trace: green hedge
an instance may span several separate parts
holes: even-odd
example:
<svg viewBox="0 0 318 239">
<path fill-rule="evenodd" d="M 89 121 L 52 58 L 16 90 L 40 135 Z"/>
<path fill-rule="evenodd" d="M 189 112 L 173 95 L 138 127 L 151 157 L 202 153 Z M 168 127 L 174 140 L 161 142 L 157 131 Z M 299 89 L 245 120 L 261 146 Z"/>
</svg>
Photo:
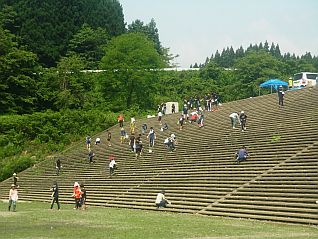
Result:
<svg viewBox="0 0 318 239">
<path fill-rule="evenodd" d="M 21 171 L 44 158 L 47 153 L 64 150 L 65 146 L 84 137 L 87 134 L 92 135 L 108 128 L 116 123 L 117 114 L 110 112 L 102 112 L 98 110 L 91 110 L 87 111 L 79 110 L 64 110 L 66 111 L 55 112 L 49 111 L 42 113 L 36 113 L 28 115 L 6 115 L 0 117 L 0 181 L 12 175 L 12 173 Z"/>
</svg>

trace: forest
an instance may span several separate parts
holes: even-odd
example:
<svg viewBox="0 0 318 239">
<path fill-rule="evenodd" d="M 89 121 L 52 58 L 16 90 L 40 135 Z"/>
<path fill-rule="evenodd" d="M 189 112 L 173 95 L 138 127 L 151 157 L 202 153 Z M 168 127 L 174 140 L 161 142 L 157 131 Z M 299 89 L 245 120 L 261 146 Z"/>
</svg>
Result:
<svg viewBox="0 0 318 239">
<path fill-rule="evenodd" d="M 44 0 L 40 1 L 32 0 L 0 0 L 0 171 L 0 181 L 44 159 L 48 156 L 62 151 L 73 142 L 81 140 L 88 134 L 92 135 L 113 125 L 119 112 L 124 112 L 127 116 L 134 115 L 142 116 L 154 112 L 159 103 L 167 101 L 181 101 L 185 98 L 196 95 L 202 96 L 214 92 L 218 92 L 223 102 L 235 100 L 258 95 L 258 85 L 270 78 L 279 78 L 286 81 L 295 73 L 303 71 L 318 72 L 318 57 L 307 52 L 300 56 L 290 53 L 281 54 L 279 45 L 265 41 L 257 44 L 252 44 L 247 48 L 234 49 L 230 46 L 214 53 L 202 63 L 195 63 L 188 67 L 200 69 L 196 71 L 164 71 L 163 68 L 174 67 L 171 63 L 176 56 L 171 54 L 168 47 L 162 46 L 155 20 L 145 23 L 138 19 L 129 24 L 125 23 L 122 6 L 118 0 Z"/>
</svg>

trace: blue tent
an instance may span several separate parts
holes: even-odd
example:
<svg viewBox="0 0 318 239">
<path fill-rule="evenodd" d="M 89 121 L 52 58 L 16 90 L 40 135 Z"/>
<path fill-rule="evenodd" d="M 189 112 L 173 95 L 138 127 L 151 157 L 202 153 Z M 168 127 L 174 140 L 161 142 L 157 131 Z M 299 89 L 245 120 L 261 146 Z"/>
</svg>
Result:
<svg viewBox="0 0 318 239">
<path fill-rule="evenodd" d="M 260 83 L 260 87 L 265 88 L 269 88 L 269 87 L 271 88 L 271 92 L 272 92 L 272 88 L 275 88 L 277 90 L 279 86 L 287 86 L 288 88 L 288 83 L 283 81 L 279 79 L 271 79 L 267 81 L 261 84 Z"/>
<path fill-rule="evenodd" d="M 276 90 L 278 86 L 288 86 L 288 83 L 278 79 L 271 79 L 267 81 L 261 84 L 260 83 L 260 87 L 264 88 L 269 87 L 274 87 Z"/>
</svg>

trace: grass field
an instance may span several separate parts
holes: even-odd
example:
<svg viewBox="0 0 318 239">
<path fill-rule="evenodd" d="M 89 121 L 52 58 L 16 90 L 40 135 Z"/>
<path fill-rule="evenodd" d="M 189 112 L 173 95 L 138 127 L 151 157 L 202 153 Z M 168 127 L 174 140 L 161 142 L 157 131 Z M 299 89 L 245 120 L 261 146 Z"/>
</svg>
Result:
<svg viewBox="0 0 318 239">
<path fill-rule="evenodd" d="M 187 238 L 195 239 L 222 238 L 248 238 L 252 239 L 265 238 L 271 239 L 284 238 L 293 238 L 297 239 L 308 238 L 318 238 L 318 227 L 285 224 L 260 221 L 214 217 L 207 217 L 194 215 L 169 213 L 161 209 L 158 211 L 147 211 L 97 207 L 90 207 L 85 211 L 73 210 L 73 205 L 62 205 L 62 210 L 49 210 L 49 204 L 33 202 L 32 203 L 19 201 L 17 207 L 17 212 L 7 212 L 7 203 L 0 202 L 1 207 L 0 216 L 0 238 L 6 239 L 25 238 L 31 239 L 48 238 L 63 238 L 82 239 L 92 238 L 141 239 L 145 238 L 156 239 L 164 239 Z"/>
</svg>

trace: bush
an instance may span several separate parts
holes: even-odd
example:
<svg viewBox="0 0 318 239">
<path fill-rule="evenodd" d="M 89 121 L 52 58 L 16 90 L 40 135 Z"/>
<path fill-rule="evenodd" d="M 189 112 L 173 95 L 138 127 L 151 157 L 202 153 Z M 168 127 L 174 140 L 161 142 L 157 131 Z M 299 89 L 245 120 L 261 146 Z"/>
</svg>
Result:
<svg viewBox="0 0 318 239">
<path fill-rule="evenodd" d="M 0 116 L 0 164 L 2 169 L 0 173 L 0 181 L 12 175 L 13 172 L 20 172 L 35 163 L 28 155 L 41 155 L 52 152 L 61 151 L 72 142 L 88 134 L 92 135 L 108 128 L 116 123 L 117 114 L 110 112 L 102 112 L 98 110 L 91 110 L 87 111 L 81 110 L 66 110 L 58 112 L 49 111 L 41 113 L 36 113 L 28 115 L 12 115 Z M 20 156 L 24 150 L 27 156 Z"/>
<path fill-rule="evenodd" d="M 3 180 L 12 176 L 13 172 L 20 172 L 28 168 L 34 164 L 34 159 L 33 159 L 30 157 L 26 156 L 22 156 L 17 158 L 12 158 L 3 162 L 2 161 L 0 172 L 0 180 Z"/>
</svg>

